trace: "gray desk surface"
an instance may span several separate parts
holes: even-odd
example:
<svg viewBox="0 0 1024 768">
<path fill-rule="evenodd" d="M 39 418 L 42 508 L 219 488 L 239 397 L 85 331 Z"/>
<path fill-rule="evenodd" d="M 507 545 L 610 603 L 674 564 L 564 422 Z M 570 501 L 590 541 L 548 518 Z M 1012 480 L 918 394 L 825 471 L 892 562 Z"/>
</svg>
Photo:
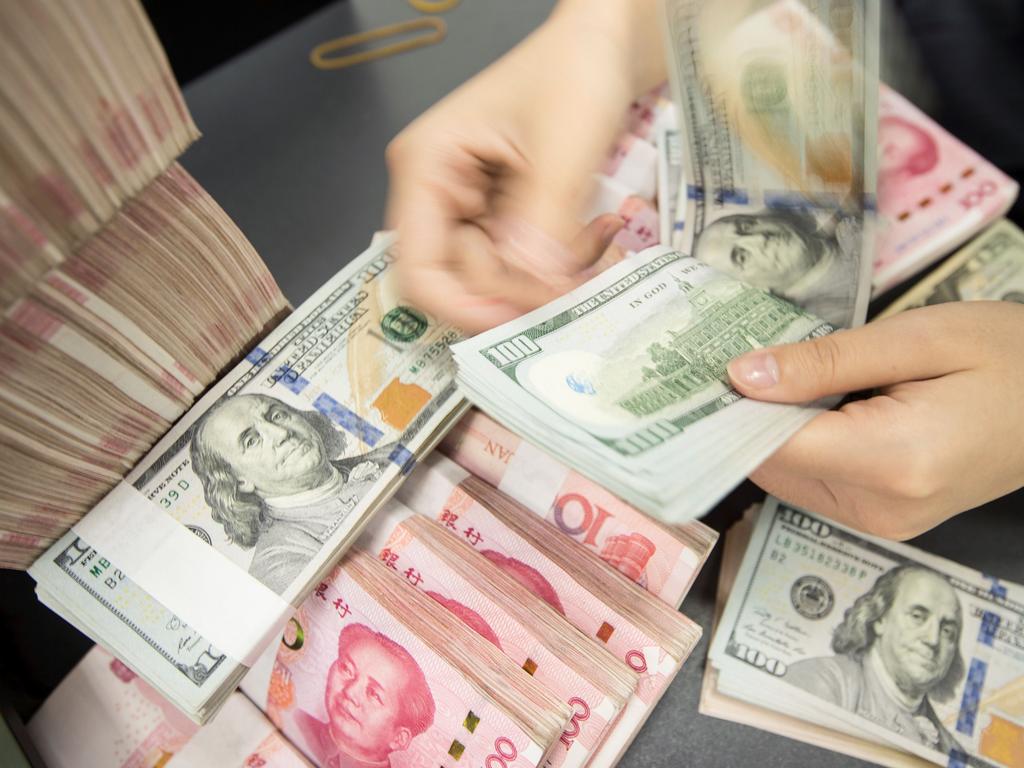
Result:
<svg viewBox="0 0 1024 768">
<path fill-rule="evenodd" d="M 184 157 L 184 164 L 232 216 L 267 261 L 289 299 L 297 305 L 349 259 L 363 249 L 382 221 L 387 185 L 383 151 L 388 141 L 419 113 L 515 44 L 545 17 L 554 0 L 467 0 L 444 16 L 450 29 L 443 43 L 341 71 L 318 71 L 307 62 L 310 48 L 328 39 L 417 16 L 403 0 L 351 0 L 329 7 L 192 84 L 184 95 L 204 136 Z M 709 638 L 707 633 L 621 763 L 625 767 L 690 765 L 729 768 L 811 765 L 825 767 L 855 765 L 857 761 L 763 732 L 699 715 L 697 704 Z M 913 542 L 925 549 L 1010 580 L 1024 582 L 1020 513 L 1024 498 L 1021 493 L 956 519 Z M 720 557 L 716 550 L 682 608 L 709 633 Z M 706 521 L 722 531 L 758 493 L 747 484 L 730 496 Z"/>
</svg>

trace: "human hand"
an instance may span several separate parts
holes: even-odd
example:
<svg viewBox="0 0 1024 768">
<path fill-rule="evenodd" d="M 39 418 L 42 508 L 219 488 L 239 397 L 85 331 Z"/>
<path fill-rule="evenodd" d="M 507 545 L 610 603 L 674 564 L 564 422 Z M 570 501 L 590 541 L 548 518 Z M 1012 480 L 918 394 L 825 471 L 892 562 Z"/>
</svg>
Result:
<svg viewBox="0 0 1024 768">
<path fill-rule="evenodd" d="M 958 302 L 915 309 L 853 330 L 842 331 L 815 340 L 747 353 L 728 365 L 735 389 L 753 399 L 786 403 L 809 402 L 825 396 L 876 388 L 875 395 L 817 416 L 751 475 L 752 480 L 771 494 L 865 532 L 891 539 L 908 539 L 955 515 L 1024 486 L 1024 306 L 1001 302 Z"/>
<path fill-rule="evenodd" d="M 623 223 L 616 215 L 600 216 L 581 230 L 579 220 L 593 176 L 621 129 L 629 102 L 642 90 L 656 83 L 661 62 L 654 1 L 640 0 L 636 3 L 563 0 L 550 19 L 520 45 L 423 114 L 390 144 L 387 156 L 391 178 L 387 226 L 399 230 L 399 274 L 404 295 L 422 308 L 471 332 L 498 325 L 550 300 L 585 280 Z M 646 35 L 644 56 L 638 55 L 634 43 Z M 643 28 L 648 13 L 653 31 Z"/>
</svg>

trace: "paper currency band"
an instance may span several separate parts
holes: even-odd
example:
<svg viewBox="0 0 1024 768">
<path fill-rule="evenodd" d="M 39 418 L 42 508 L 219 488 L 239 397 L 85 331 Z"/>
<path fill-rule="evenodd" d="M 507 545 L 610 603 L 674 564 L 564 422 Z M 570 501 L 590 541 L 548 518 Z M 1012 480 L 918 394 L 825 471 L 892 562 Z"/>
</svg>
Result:
<svg viewBox="0 0 1024 768">
<path fill-rule="evenodd" d="M 128 483 L 122 481 L 88 514 L 72 527 L 74 532 L 160 604 L 192 627 L 217 648 L 246 666 L 252 666 L 265 648 L 280 634 L 294 610 L 290 604 L 169 516 Z"/>
</svg>

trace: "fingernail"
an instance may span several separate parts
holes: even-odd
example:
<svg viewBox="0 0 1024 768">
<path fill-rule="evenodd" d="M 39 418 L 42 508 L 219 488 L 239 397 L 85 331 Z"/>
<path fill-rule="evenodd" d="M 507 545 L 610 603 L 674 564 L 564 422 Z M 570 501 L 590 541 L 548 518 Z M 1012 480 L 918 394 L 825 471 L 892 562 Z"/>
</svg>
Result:
<svg viewBox="0 0 1024 768">
<path fill-rule="evenodd" d="M 753 389 L 765 389 L 778 385 L 780 378 L 780 373 L 778 364 L 774 356 L 769 352 L 763 352 L 759 351 L 746 354 L 730 362 L 727 367 L 730 377 L 736 382 Z"/>
</svg>

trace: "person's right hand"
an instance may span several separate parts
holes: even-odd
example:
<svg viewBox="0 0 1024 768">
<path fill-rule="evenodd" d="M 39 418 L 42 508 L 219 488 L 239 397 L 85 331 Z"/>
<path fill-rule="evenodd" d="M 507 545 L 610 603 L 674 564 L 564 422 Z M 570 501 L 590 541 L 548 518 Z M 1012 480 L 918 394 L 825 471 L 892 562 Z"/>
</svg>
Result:
<svg viewBox="0 0 1024 768">
<path fill-rule="evenodd" d="M 749 398 L 780 403 L 807 403 L 829 395 L 873 389 L 875 394 L 818 415 L 751 475 L 752 480 L 774 496 L 867 533 L 893 539 L 907 539 L 932 528 L 952 516 L 1024 486 L 1024 358 L 1020 332 L 1024 326 L 1024 306 L 1007 302 L 950 302 L 911 310 L 874 323 L 811 340 L 751 352 L 731 362 L 728 370 L 735 388 Z"/>
<path fill-rule="evenodd" d="M 646 71 L 629 40 L 639 39 L 647 0 L 632 4 L 593 1 L 563 2 L 549 20 L 520 45 L 423 114 L 390 143 L 387 156 L 391 178 L 387 225 L 399 231 L 399 273 L 404 296 L 423 309 L 472 333 L 493 326 L 553 299 L 586 278 L 623 223 L 617 215 L 600 216 L 582 229 L 579 219 L 593 176 L 621 129 L 628 105 L 637 93 L 658 83 L 660 59 L 658 30 L 648 36 L 646 57 L 654 63 Z"/>
</svg>

